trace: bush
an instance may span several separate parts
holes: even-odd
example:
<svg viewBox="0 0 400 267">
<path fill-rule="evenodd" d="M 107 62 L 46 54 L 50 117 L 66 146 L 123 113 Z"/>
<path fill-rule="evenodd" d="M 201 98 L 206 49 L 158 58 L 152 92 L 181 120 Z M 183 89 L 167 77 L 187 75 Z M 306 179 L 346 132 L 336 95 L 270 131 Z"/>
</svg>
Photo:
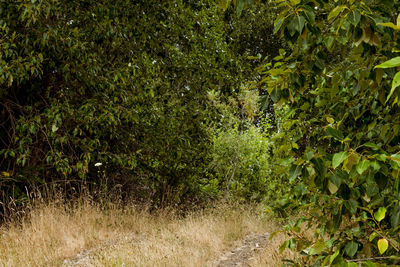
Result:
<svg viewBox="0 0 400 267">
<path fill-rule="evenodd" d="M 271 199 L 271 189 L 276 186 L 276 180 L 271 171 L 271 152 L 272 146 L 268 132 L 270 125 L 267 120 L 262 118 L 262 115 L 257 113 L 259 97 L 255 91 L 250 91 L 246 88 L 242 88 L 237 98 L 231 98 L 227 101 L 218 101 L 219 98 L 214 95 L 212 96 L 214 104 L 219 110 L 221 118 L 213 130 L 213 134 L 211 156 L 212 159 L 208 167 L 209 177 L 203 180 L 205 184 L 203 188 L 207 192 L 217 196 L 226 195 L 243 200 L 254 200 L 258 201 Z M 225 104 L 228 101 L 229 105 Z"/>
<path fill-rule="evenodd" d="M 153 201 L 157 204 L 180 200 L 195 193 L 197 182 L 207 165 L 211 138 L 208 134 L 208 123 L 216 118 L 214 109 L 207 97 L 209 91 L 218 90 L 228 94 L 239 84 L 241 77 L 239 64 L 227 47 L 224 25 L 212 1 L 131 1 L 127 0 L 109 1 L 68 1 L 45 0 L 41 1 L 1 1 L 0 6 L 0 48 L 2 52 L 0 63 L 0 118 L 3 123 L 0 132 L 0 183 L 6 195 L 13 192 L 16 197 L 23 195 L 27 186 L 59 181 L 79 180 L 77 183 L 104 184 L 104 178 L 109 185 L 121 185 L 125 194 Z"/>
<path fill-rule="evenodd" d="M 247 130 L 241 131 L 236 127 L 226 131 L 221 131 L 214 137 L 213 144 L 213 159 L 210 167 L 214 172 L 219 188 L 223 191 L 231 193 L 232 195 L 241 199 L 247 199 L 260 200 L 264 198 L 269 188 L 269 178 L 270 174 L 269 155 L 268 151 L 269 147 L 269 140 L 267 136 L 254 126 L 250 126 Z"/>
</svg>

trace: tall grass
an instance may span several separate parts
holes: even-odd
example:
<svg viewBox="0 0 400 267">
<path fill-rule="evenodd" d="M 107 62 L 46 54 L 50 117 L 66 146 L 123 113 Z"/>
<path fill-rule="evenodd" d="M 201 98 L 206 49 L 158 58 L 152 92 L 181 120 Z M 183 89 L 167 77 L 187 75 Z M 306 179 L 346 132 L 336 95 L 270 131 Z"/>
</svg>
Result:
<svg viewBox="0 0 400 267">
<path fill-rule="evenodd" d="M 150 212 L 144 208 L 139 209 L 134 206 L 122 206 L 109 204 L 107 208 L 83 200 L 65 205 L 61 202 L 55 202 L 34 205 L 23 217 L 16 221 L 12 220 L 0 227 L 0 266 L 58 266 L 74 264 L 80 266 L 210 266 L 225 252 L 240 244 L 240 240 L 250 233 L 258 233 L 271 232 L 277 229 L 277 225 L 263 215 L 262 210 L 256 207 L 237 205 L 219 204 L 215 207 L 192 212 L 182 217 L 172 210 L 161 210 L 154 212 Z M 273 262 L 268 256 L 270 266 L 280 266 L 281 256 L 274 256 Z M 280 240 L 272 240 L 270 244 L 276 247 L 270 249 L 276 252 Z M 75 257 L 85 251 L 90 256 Z M 263 262 L 263 258 L 257 258 L 255 262 Z"/>
</svg>

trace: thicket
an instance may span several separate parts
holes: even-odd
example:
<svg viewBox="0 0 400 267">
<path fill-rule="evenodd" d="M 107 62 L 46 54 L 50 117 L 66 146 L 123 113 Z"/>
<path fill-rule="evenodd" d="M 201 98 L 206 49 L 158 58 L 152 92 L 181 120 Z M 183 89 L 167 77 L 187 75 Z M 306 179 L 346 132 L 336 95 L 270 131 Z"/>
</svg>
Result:
<svg viewBox="0 0 400 267">
<path fill-rule="evenodd" d="M 273 25 L 272 15 L 265 6 L 262 12 L 257 8 L 247 9 L 240 18 L 232 8 L 222 13 L 214 1 L 131 1 L 127 0 L 109 1 L 74 1 L 40 0 L 34 1 L 0 1 L 0 178 L 2 213 L 6 212 L 8 200 L 26 201 L 28 192 L 35 188 L 40 191 L 50 187 L 58 188 L 71 197 L 86 190 L 92 193 L 100 191 L 103 196 L 116 192 L 124 198 L 133 198 L 158 205 L 180 204 L 207 196 L 218 197 L 235 183 L 235 192 L 247 200 L 256 194 L 260 200 L 265 191 L 267 170 L 266 135 L 257 129 L 258 110 L 242 110 L 247 102 L 257 102 L 254 93 L 252 99 L 243 99 L 245 82 L 255 76 L 253 61 L 246 59 L 251 54 L 276 55 L 278 44 L 275 38 L 269 38 Z M 239 165 L 229 181 L 225 179 L 233 157 L 241 156 L 234 160 Z M 236 152 L 238 135 L 243 139 L 240 151 Z M 249 33 L 256 32 L 252 41 L 248 41 Z M 224 153 L 235 153 L 224 158 Z"/>
<path fill-rule="evenodd" d="M 45 1 L 2 1 L 0 11 L 1 37 L 0 83 L 1 105 L 1 183 L 3 198 L 24 196 L 25 186 L 45 184 L 62 180 L 70 185 L 79 184 L 83 181 L 91 186 L 122 186 L 123 192 L 159 204 L 170 201 L 178 202 L 196 188 L 209 159 L 210 137 L 208 133 L 208 123 L 218 116 L 207 97 L 209 91 L 214 90 L 229 95 L 241 84 L 241 68 L 237 59 L 228 48 L 224 25 L 212 2 L 182 1 Z"/>
</svg>

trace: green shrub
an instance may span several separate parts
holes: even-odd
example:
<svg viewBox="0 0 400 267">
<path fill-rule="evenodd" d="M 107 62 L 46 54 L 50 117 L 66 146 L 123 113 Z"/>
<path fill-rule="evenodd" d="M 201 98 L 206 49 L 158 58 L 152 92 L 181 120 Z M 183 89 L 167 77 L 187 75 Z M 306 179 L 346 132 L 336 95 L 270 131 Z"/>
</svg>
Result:
<svg viewBox="0 0 400 267">
<path fill-rule="evenodd" d="M 51 182 L 76 180 L 93 184 L 104 184 L 103 177 L 111 186 L 120 184 L 127 195 L 153 201 L 157 204 L 170 201 L 179 202 L 181 198 L 193 194 L 208 162 L 211 137 L 208 132 L 208 124 L 216 118 L 216 113 L 208 98 L 208 92 L 212 90 L 222 91 L 228 95 L 241 81 L 241 68 L 236 59 L 229 51 L 224 30 L 225 25 L 215 8 L 213 1 L 132 1 L 128 0 L 108 1 L 70 1 L 45 0 L 41 1 L 0 1 L 0 118 L 3 123 L 0 132 L 0 184 L 5 191 L 17 189 L 24 193 L 26 186 Z"/>
<path fill-rule="evenodd" d="M 237 127 L 227 130 L 219 132 L 213 139 L 213 148 L 212 152 L 213 158 L 210 168 L 215 172 L 215 178 L 218 182 L 219 187 L 224 191 L 228 192 L 237 197 L 247 199 L 261 200 L 265 195 L 268 190 L 268 186 L 270 174 L 269 155 L 268 151 L 269 147 L 269 140 L 265 133 L 262 133 L 256 126 L 250 126 L 248 129 L 241 131 Z"/>
<path fill-rule="evenodd" d="M 266 119 L 264 119 L 262 114 L 258 114 L 259 106 L 259 98 L 256 91 L 250 91 L 246 88 L 242 88 L 237 98 L 231 98 L 226 101 L 221 101 L 215 94 L 210 96 L 214 104 L 218 109 L 221 118 L 212 130 L 213 134 L 211 156 L 211 161 L 208 168 L 209 176 L 204 181 L 204 185 L 203 189 L 207 192 L 217 196 L 228 195 L 241 200 L 271 200 L 272 195 L 272 191 L 276 186 L 276 180 L 272 173 L 272 157 L 271 159 L 272 146 L 268 132 L 270 125 Z"/>
</svg>

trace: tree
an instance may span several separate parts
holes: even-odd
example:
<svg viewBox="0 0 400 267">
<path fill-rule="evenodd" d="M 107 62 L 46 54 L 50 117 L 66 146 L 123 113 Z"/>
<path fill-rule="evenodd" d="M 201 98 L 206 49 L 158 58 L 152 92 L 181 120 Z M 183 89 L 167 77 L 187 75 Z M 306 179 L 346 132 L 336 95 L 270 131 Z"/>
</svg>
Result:
<svg viewBox="0 0 400 267">
<path fill-rule="evenodd" d="M 343 259 L 366 258 L 379 254 L 395 254 L 399 249 L 398 229 L 399 216 L 398 141 L 399 112 L 397 106 L 397 93 L 391 84 L 395 73 L 393 69 L 383 70 L 375 66 L 393 56 L 398 47 L 397 34 L 394 29 L 385 27 L 396 18 L 395 10 L 399 8 L 397 3 L 390 1 L 284 1 L 279 4 L 281 11 L 275 23 L 275 28 L 291 45 L 291 49 L 273 62 L 264 66 L 265 79 L 263 83 L 270 94 L 275 96 L 276 104 L 287 103 L 294 113 L 291 120 L 297 129 L 289 138 L 298 145 L 292 148 L 291 156 L 295 159 L 290 172 L 290 178 L 296 185 L 296 189 L 305 188 L 293 198 L 295 204 L 312 206 L 309 219 L 317 222 L 319 231 L 318 241 L 313 244 L 297 239 L 297 249 L 302 250 L 307 246 L 311 246 L 307 253 L 312 256 L 324 256 L 316 259 L 320 263 L 344 265 Z M 387 252 L 382 247 L 382 241 L 390 244 Z"/>
<path fill-rule="evenodd" d="M 77 179 L 92 184 L 109 186 L 122 185 L 125 194 L 145 199 L 154 200 L 155 204 L 179 201 L 196 190 L 196 182 L 203 173 L 203 167 L 207 165 L 210 140 L 207 129 L 209 121 L 216 117 L 215 110 L 207 99 L 208 91 L 215 90 L 230 93 L 241 81 L 241 67 L 227 48 L 224 25 L 212 1 L 168 1 L 70 1 L 45 0 L 41 1 L 3 1 L 0 5 L 0 37 L 1 55 L 0 62 L 1 144 L 1 186 L 14 191 L 14 196 L 23 194 L 25 186 L 60 180 L 67 181 Z"/>
<path fill-rule="evenodd" d="M 279 33 L 290 47 L 279 56 L 264 64 L 260 71 L 263 76 L 260 82 L 278 107 L 288 106 L 287 111 L 280 127 L 287 131 L 279 151 L 291 150 L 282 157 L 281 163 L 292 162 L 287 180 L 295 187 L 291 197 L 292 207 L 299 207 L 308 210 L 308 216 L 293 224 L 291 228 L 295 236 L 303 220 L 317 224 L 316 243 L 298 237 L 284 243 L 283 247 L 295 248 L 312 258 L 315 264 L 346 266 L 354 266 L 355 262 L 372 261 L 388 263 L 398 262 L 400 205 L 399 200 L 399 136 L 400 114 L 398 109 L 400 92 L 398 88 L 400 76 L 396 69 L 400 64 L 398 60 L 400 19 L 397 14 L 399 2 L 382 0 L 341 0 L 335 1 L 289 0 L 291 1 L 272 1 L 279 10 L 274 32 Z M 246 1 L 238 1 L 238 7 Z M 368 266 L 377 266 L 370 262 Z"/>
</svg>

